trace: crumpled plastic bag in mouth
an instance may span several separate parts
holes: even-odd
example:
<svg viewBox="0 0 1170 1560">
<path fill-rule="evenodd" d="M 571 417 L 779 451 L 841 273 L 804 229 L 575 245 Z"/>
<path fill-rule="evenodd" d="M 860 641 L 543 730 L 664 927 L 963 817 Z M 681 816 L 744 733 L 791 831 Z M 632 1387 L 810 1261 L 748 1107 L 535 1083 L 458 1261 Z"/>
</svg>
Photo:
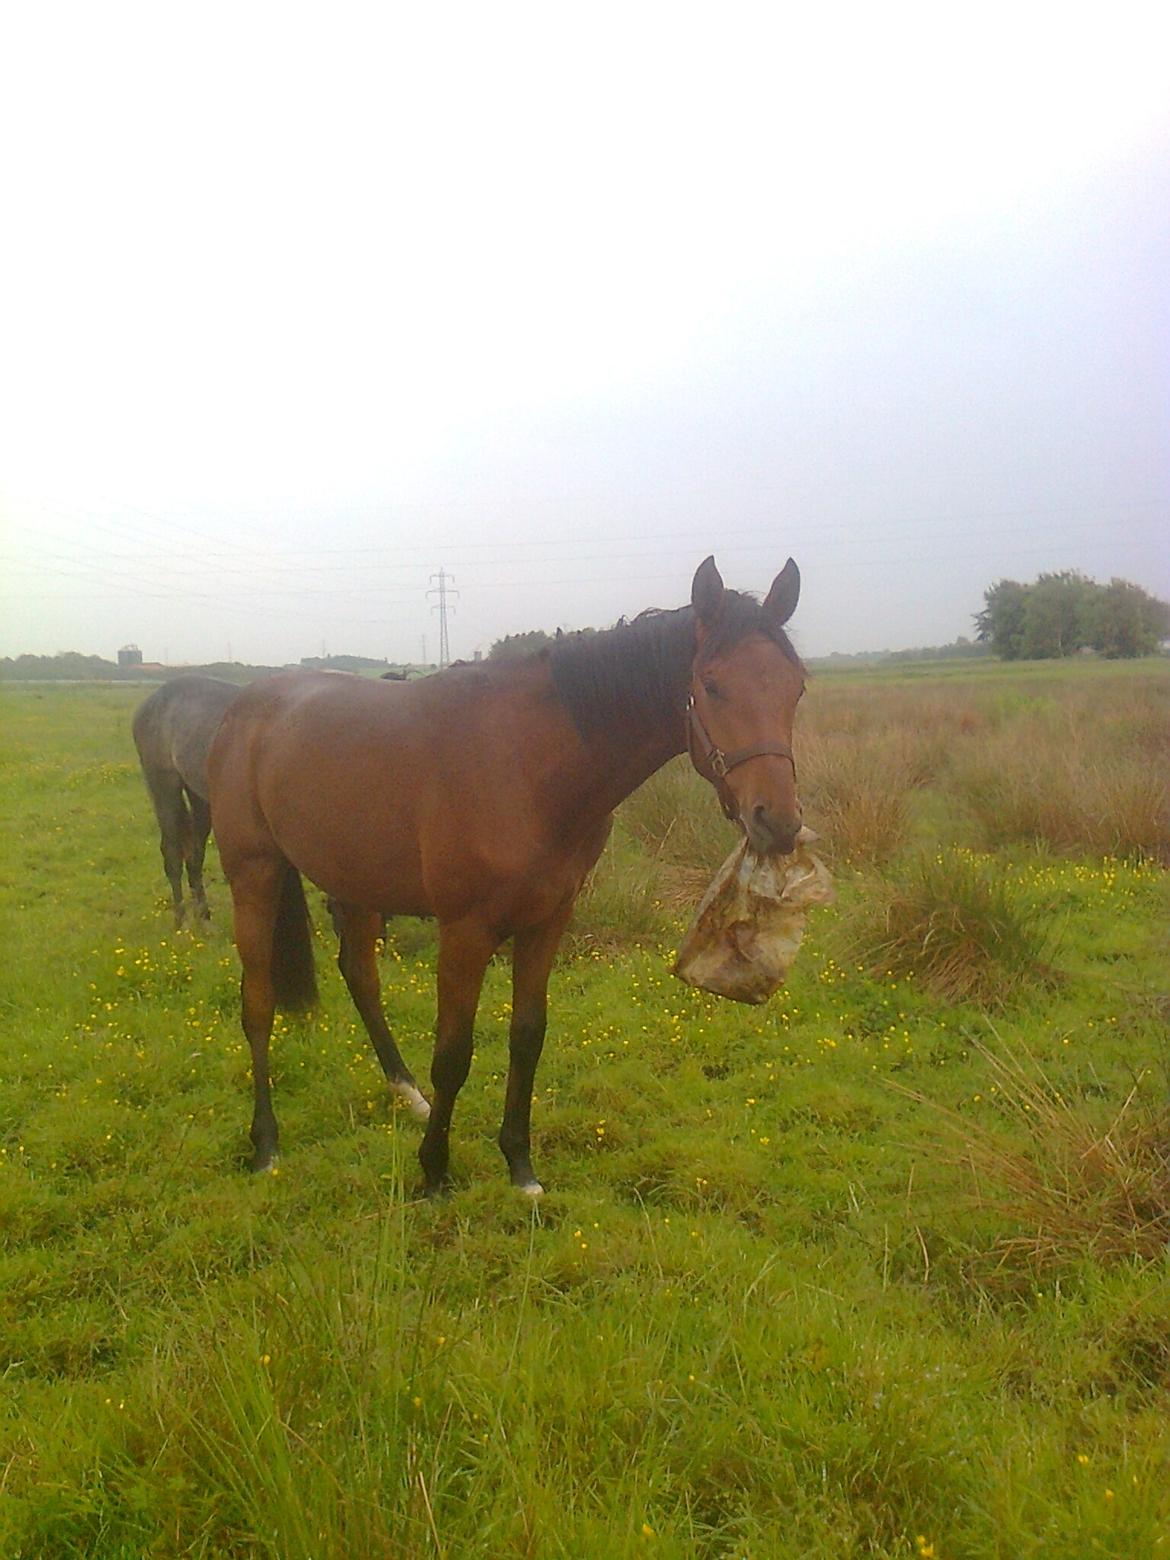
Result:
<svg viewBox="0 0 1170 1560">
<path fill-rule="evenodd" d="M 782 984 L 800 948 L 808 907 L 832 902 L 834 895 L 830 870 L 808 847 L 818 836 L 807 828 L 801 830 L 794 853 L 785 857 L 763 857 L 752 850 L 745 838 L 719 869 L 705 893 L 679 949 L 673 973 L 684 982 L 731 999 L 751 1004 L 763 1003 Z"/>
</svg>

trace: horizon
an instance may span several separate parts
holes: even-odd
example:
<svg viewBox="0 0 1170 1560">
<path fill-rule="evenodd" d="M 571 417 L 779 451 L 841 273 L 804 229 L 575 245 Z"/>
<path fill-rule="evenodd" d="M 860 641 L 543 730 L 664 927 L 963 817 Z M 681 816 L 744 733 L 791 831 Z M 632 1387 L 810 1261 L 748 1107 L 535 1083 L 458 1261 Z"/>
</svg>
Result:
<svg viewBox="0 0 1170 1560">
<path fill-rule="evenodd" d="M 428 659 L 371 655 L 360 650 L 325 648 L 279 659 L 241 660 L 230 655 L 179 661 L 153 657 L 134 641 L 129 641 L 109 651 L 65 647 L 51 652 L 26 650 L 1 654 L 0 661 L 17 661 L 23 657 L 46 659 L 71 655 L 104 660 L 117 667 L 120 653 L 130 650 L 141 653 L 143 668 L 171 671 L 198 670 L 209 666 L 226 665 L 267 669 L 285 669 L 316 661 L 355 659 L 374 665 L 422 667 L 441 669 L 437 658 Z M 949 640 L 879 647 L 869 646 L 854 650 L 833 649 L 801 656 L 808 662 L 820 662 L 835 659 L 858 659 L 917 654 L 926 659 L 927 652 L 953 650 L 964 645 L 976 647 L 982 644 L 973 620 L 971 633 L 957 633 Z M 563 625 L 509 628 L 486 646 L 476 646 L 469 655 L 452 657 L 452 661 L 487 659 L 494 644 L 508 636 L 538 631 L 553 638 Z M 583 624 L 578 626 L 588 631 L 602 631 L 615 624 Z M 1107 584 L 1084 576 L 1093 584 Z"/>
</svg>

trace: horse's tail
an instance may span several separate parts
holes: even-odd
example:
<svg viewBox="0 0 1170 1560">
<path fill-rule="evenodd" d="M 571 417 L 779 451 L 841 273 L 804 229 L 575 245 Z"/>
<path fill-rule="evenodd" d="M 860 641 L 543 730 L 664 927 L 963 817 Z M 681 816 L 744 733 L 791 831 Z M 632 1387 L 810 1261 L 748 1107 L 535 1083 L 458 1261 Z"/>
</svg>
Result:
<svg viewBox="0 0 1170 1560">
<path fill-rule="evenodd" d="M 286 861 L 282 866 L 279 903 L 273 938 L 272 976 L 278 1005 L 288 1011 L 303 1012 L 315 1005 L 317 994 L 310 922 L 303 886 L 299 872 Z"/>
</svg>

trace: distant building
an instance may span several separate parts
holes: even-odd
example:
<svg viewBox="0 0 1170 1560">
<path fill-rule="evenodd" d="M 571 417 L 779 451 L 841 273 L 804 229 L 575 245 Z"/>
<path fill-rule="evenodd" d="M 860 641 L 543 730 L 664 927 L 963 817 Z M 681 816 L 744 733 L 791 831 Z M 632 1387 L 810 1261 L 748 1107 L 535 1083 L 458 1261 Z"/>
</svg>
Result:
<svg viewBox="0 0 1170 1560">
<path fill-rule="evenodd" d="M 142 666 L 143 662 L 143 654 L 137 645 L 128 644 L 118 650 L 118 666 L 122 668 Z"/>
</svg>

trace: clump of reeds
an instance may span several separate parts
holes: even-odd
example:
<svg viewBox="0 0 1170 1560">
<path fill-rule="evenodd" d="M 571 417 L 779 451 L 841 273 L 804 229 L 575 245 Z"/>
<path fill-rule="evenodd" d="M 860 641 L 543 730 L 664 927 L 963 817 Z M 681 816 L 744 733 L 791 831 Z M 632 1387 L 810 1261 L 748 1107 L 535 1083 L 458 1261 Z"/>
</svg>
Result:
<svg viewBox="0 0 1170 1560">
<path fill-rule="evenodd" d="M 867 966 L 875 973 L 906 977 L 948 1002 L 970 1001 L 989 1007 L 1001 1006 L 1027 984 L 1055 980 L 1051 961 L 1054 939 L 1043 908 L 1023 901 L 1003 865 L 958 849 L 915 857 L 871 892 L 845 934 L 848 959 Z"/>
<path fill-rule="evenodd" d="M 1142 1097 L 1136 1084 L 1105 1121 L 1081 1099 L 1069 1097 L 1047 1074 L 1038 1059 L 1022 1045 L 1010 1046 L 996 1033 L 996 1049 L 974 1042 L 991 1075 L 988 1095 L 998 1103 L 999 1121 L 988 1124 L 937 1106 L 951 1154 L 970 1173 L 976 1205 L 996 1212 L 1012 1228 L 995 1241 L 989 1255 L 996 1269 L 1024 1264 L 1033 1272 L 1054 1272 L 1090 1257 L 1106 1263 L 1164 1257 L 1170 1238 L 1170 1110 L 1156 1107 Z"/>
<path fill-rule="evenodd" d="M 825 854 L 837 865 L 879 864 L 893 858 L 904 845 L 912 822 L 914 795 L 936 784 L 946 759 L 952 735 L 923 714 L 917 719 L 904 706 L 885 699 L 891 715 L 887 724 L 878 724 L 858 720 L 856 712 L 845 709 L 822 711 L 802 734 L 798 754 L 798 782 L 806 817 L 821 837 Z"/>
<path fill-rule="evenodd" d="M 904 771 L 874 760 L 872 745 L 841 739 L 806 744 L 800 784 L 806 815 L 822 842 L 820 849 L 837 865 L 879 864 L 891 858 L 905 842 L 908 818 L 907 800 L 911 782 Z"/>
<path fill-rule="evenodd" d="M 983 842 L 990 848 L 1009 843 L 1042 844 L 1059 851 L 1090 851 L 1095 854 L 1170 862 L 1170 754 L 1154 761 L 1147 752 L 1116 745 L 1088 749 L 1083 742 L 1060 742 L 1036 728 L 1022 741 L 1020 732 L 1003 732 L 956 762 L 951 784 L 977 823 Z"/>
</svg>

